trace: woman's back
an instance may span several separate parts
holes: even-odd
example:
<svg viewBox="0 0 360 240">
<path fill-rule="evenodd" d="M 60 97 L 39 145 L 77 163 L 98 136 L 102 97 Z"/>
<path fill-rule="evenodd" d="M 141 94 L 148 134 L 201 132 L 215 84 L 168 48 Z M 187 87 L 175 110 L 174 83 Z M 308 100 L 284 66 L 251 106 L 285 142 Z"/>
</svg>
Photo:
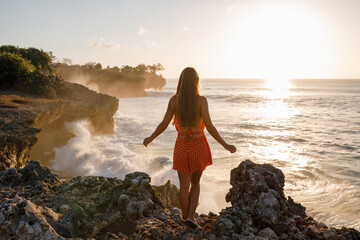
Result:
<svg viewBox="0 0 360 240">
<path fill-rule="evenodd" d="M 203 119 L 201 115 L 201 100 L 202 96 L 197 96 L 196 103 L 196 117 L 193 126 L 190 126 L 192 131 L 202 131 L 204 128 L 204 124 Z M 181 119 L 178 117 L 180 116 L 179 111 L 179 97 L 180 96 L 176 95 L 174 97 L 174 104 L 175 120 L 175 124 L 179 132 L 184 132 L 188 131 L 189 126 L 181 126 Z"/>
</svg>

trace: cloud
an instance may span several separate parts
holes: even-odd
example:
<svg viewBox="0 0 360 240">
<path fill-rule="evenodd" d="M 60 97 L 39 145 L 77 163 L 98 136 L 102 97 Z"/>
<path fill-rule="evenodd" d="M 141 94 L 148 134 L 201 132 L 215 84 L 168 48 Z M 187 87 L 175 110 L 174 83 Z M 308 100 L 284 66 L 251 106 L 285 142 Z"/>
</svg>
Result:
<svg viewBox="0 0 360 240">
<path fill-rule="evenodd" d="M 186 31 L 189 31 L 190 29 L 188 27 L 184 27 L 185 32 Z"/>
<path fill-rule="evenodd" d="M 71 43 L 67 43 L 66 46 L 67 47 L 72 47 L 72 44 Z"/>
<path fill-rule="evenodd" d="M 120 48 L 120 44 L 117 43 L 112 41 L 113 40 L 106 42 L 108 43 L 103 44 L 103 47 L 107 49 L 116 49 Z"/>
<path fill-rule="evenodd" d="M 118 49 L 122 46 L 120 44 L 113 41 L 114 40 L 105 41 L 105 39 L 101 37 L 98 42 L 95 38 L 90 39 L 91 43 L 90 46 L 96 48 L 100 48 L 109 49 Z"/>
<path fill-rule="evenodd" d="M 158 48 L 159 47 L 156 41 L 150 40 L 145 40 L 146 45 L 151 48 Z"/>
<path fill-rule="evenodd" d="M 149 33 L 149 31 L 147 29 L 143 28 L 139 28 L 138 32 L 136 33 L 141 36 L 142 35 L 147 34 L 145 33 Z"/>
</svg>

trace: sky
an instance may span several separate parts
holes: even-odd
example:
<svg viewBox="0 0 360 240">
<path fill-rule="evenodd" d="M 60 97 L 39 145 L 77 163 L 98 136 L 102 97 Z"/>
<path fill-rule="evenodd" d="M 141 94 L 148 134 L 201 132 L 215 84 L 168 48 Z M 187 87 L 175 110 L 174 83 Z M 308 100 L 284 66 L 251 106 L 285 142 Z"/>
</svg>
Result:
<svg viewBox="0 0 360 240">
<path fill-rule="evenodd" d="M 104 66 L 116 66 L 161 63 L 166 69 L 161 73 L 168 78 L 177 78 L 185 67 L 192 66 L 196 68 L 201 78 L 340 78 L 360 78 L 360 0 L 354 0 L 230 0 L 142 0 L 108 0 L 104 1 L 86 0 L 31 0 L 0 0 L 0 45 L 15 45 L 21 47 L 34 47 L 53 52 L 60 62 L 65 58 L 71 59 L 74 64 L 83 64 L 87 62 L 99 62 Z"/>
</svg>

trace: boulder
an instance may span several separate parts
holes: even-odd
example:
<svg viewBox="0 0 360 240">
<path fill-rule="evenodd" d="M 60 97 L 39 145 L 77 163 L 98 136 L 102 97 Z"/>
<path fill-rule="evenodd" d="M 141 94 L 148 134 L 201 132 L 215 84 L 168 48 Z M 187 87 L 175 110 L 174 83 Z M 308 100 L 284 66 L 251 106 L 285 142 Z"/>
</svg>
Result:
<svg viewBox="0 0 360 240">
<path fill-rule="evenodd" d="M 254 239 L 262 240 L 267 239 L 360 239 L 360 232 L 354 229 L 344 227 L 340 229 L 330 228 L 306 215 L 305 208 L 293 201 L 290 197 L 286 198 L 283 191 L 284 181 L 284 176 L 280 170 L 270 165 L 264 164 L 256 164 L 248 160 L 243 162 L 231 172 L 231 181 L 232 187 L 226 197 L 233 205 L 222 210 L 218 215 L 213 213 L 196 215 L 196 220 L 201 228 L 195 229 L 190 229 L 184 225 L 181 210 L 171 206 L 177 190 L 169 181 L 165 186 L 152 187 L 150 175 L 140 172 L 136 172 L 126 175 L 124 180 L 99 176 L 75 177 L 65 181 L 61 181 L 47 168 L 41 166 L 37 161 L 32 161 L 25 167 L 19 170 L 9 169 L 0 173 L 0 193 L 3 199 L 0 203 L 0 239 L 61 239 L 68 238 L 125 239 Z M 173 197 L 166 196 L 167 192 Z M 159 195 L 155 192 L 161 190 Z"/>
<path fill-rule="evenodd" d="M 59 215 L 50 209 L 45 207 L 38 206 L 28 200 L 16 196 L 15 198 L 2 200 L 0 204 L 0 239 L 22 239 L 26 240 L 39 239 L 46 239 L 50 240 L 61 239 L 65 239 L 57 233 L 52 224 L 56 225 Z"/>
</svg>

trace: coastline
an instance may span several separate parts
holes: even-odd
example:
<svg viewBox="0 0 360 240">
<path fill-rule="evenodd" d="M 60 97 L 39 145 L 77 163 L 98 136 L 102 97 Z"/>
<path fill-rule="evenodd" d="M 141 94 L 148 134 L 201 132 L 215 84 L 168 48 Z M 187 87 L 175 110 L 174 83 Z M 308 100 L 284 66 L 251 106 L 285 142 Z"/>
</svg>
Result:
<svg viewBox="0 0 360 240">
<path fill-rule="evenodd" d="M 88 119 L 91 125 L 91 130 L 92 134 L 108 134 L 113 133 L 114 123 L 113 117 L 118 107 L 118 100 L 114 97 L 103 94 L 97 93 L 79 84 L 69 83 L 65 83 L 74 94 L 65 98 L 60 98 L 53 100 L 35 97 L 24 93 L 10 91 L 4 92 L 0 92 L 0 156 L 0 172 L 12 168 L 22 168 L 29 162 L 30 156 L 36 158 L 43 155 L 46 150 L 66 143 L 74 135 L 68 132 L 64 126 L 64 122 L 84 119 Z"/>
<path fill-rule="evenodd" d="M 231 182 L 232 187 L 226 197 L 226 202 L 231 202 L 232 206 L 222 210 L 218 215 L 213 213 L 197 215 L 197 220 L 204 230 L 192 230 L 185 228 L 181 221 L 181 214 L 177 200 L 178 189 L 169 182 L 162 186 L 156 187 L 150 185 L 151 178 L 145 173 L 136 172 L 127 175 L 124 180 L 102 177 L 74 177 L 63 182 L 48 168 L 35 161 L 29 161 L 30 153 L 37 140 L 37 135 L 42 127 L 47 128 L 43 133 L 48 134 L 66 121 L 87 117 L 93 125 L 93 134 L 111 133 L 113 118 L 118 103 L 116 99 L 102 94 L 98 94 L 80 85 L 73 85 L 78 95 L 71 100 L 49 100 L 11 94 L 2 95 L 1 114 L 2 139 L 3 147 L 1 151 L 2 167 L 0 174 L 0 193 L 3 199 L 0 204 L 0 231 L 5 238 L 14 237 L 28 239 L 47 237 L 51 239 L 77 238 L 116 239 L 185 239 L 189 238 L 226 239 L 359 239 L 360 234 L 357 230 L 350 228 L 328 228 L 324 223 L 319 223 L 306 215 L 305 208 L 293 201 L 290 197 L 286 198 L 283 191 L 284 183 L 284 174 L 278 169 L 268 164 L 256 164 L 248 160 L 243 162 L 231 171 Z"/>
</svg>

